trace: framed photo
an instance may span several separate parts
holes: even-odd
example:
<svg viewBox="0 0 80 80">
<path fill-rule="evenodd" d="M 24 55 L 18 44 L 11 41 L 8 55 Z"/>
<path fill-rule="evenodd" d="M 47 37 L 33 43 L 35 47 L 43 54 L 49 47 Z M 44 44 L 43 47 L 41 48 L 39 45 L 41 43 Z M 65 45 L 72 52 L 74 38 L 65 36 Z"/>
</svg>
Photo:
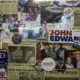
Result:
<svg viewBox="0 0 80 80">
<path fill-rule="evenodd" d="M 35 51 L 36 47 L 34 46 L 29 45 L 31 46 L 28 45 L 27 47 L 26 45 L 24 46 L 20 45 L 22 46 L 8 46 L 9 54 L 9 63 L 11 64 L 15 64 L 19 65 L 19 64 L 23 65 L 21 64 L 28 65 L 34 65 L 36 62 L 35 55 Z"/>
</svg>

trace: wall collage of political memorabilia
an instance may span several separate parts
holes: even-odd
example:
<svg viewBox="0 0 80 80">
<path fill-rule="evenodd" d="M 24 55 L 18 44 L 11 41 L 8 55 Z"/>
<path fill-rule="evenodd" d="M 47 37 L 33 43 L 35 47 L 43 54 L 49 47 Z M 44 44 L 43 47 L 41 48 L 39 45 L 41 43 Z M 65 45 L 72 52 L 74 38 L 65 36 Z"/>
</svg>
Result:
<svg viewBox="0 0 80 80">
<path fill-rule="evenodd" d="M 80 80 L 80 0 L 0 0 L 0 80 L 68 80 Z"/>
</svg>

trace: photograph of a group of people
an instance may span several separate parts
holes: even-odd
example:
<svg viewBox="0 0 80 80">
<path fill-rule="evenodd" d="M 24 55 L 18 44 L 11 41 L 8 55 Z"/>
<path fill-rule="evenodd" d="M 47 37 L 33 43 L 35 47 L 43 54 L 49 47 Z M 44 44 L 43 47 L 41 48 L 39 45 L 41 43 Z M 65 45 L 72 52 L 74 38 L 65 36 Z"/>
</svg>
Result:
<svg viewBox="0 0 80 80">
<path fill-rule="evenodd" d="M 19 5 L 18 20 L 22 25 L 20 25 L 19 31 L 23 31 L 19 33 L 21 34 L 21 36 L 23 37 L 23 40 L 24 38 L 28 38 L 28 39 L 45 39 L 46 36 L 46 22 L 45 21 L 43 23 L 41 23 L 41 14 L 40 13 L 42 13 L 40 12 L 40 7 L 37 6 L 27 6 L 27 7 L 21 7 Z M 26 29 L 24 28 L 23 27 L 26 27 Z M 23 28 L 23 30 L 21 28 Z M 22 26 L 24 26 L 22 27 Z M 25 30 L 24 29 L 25 29 Z"/>
<path fill-rule="evenodd" d="M 58 29 L 62 28 L 60 29 L 70 29 L 74 28 L 74 11 L 72 7 L 56 7 L 52 6 L 48 6 L 46 7 L 42 7 L 41 10 L 41 22 L 46 21 L 47 24 L 53 24 L 53 27 Z"/>
<path fill-rule="evenodd" d="M 31 6 L 23 7 L 19 6 L 18 15 L 18 21 L 22 21 L 20 22 L 25 23 L 28 21 L 37 21 L 35 22 L 40 24 L 41 19 L 40 15 L 41 16 L 40 12 L 40 8 L 37 6 Z"/>
<path fill-rule="evenodd" d="M 9 39 L 13 36 L 14 32 L 18 32 L 18 33 L 22 38 L 23 39 L 45 39 L 46 37 L 46 24 L 44 21 L 42 25 L 39 23 L 39 25 L 37 21 L 37 23 L 35 22 L 30 23 L 32 22 L 26 22 L 26 24 L 21 22 L 22 21 L 18 21 L 18 15 L 1 15 L 0 18 L 1 16 L 0 20 L 1 24 L 1 30 L 0 28 L 1 35 L 3 38 L 4 40 L 4 38 L 7 39 L 8 38 Z"/>
<path fill-rule="evenodd" d="M 8 60 L 10 64 L 20 64 L 33 65 L 36 63 L 35 54 L 35 46 L 9 46 L 8 48 L 9 52 L 9 56 Z"/>
<path fill-rule="evenodd" d="M 44 60 L 46 58 L 52 58 L 54 61 L 55 59 L 56 67 L 55 67 L 59 72 L 60 70 L 63 71 L 69 68 L 79 68 L 80 70 L 80 50 L 78 49 L 73 48 L 72 45 L 73 44 L 66 44 L 60 43 L 56 44 L 48 43 L 38 43 L 37 45 L 37 49 L 36 56 L 37 62 L 42 62 L 42 60 Z M 61 70 L 62 69 L 64 70 Z"/>
<path fill-rule="evenodd" d="M 29 6 L 29 3 L 33 2 L 33 0 L 19 0 L 18 3 L 19 3 L 18 6 L 18 21 L 22 21 L 20 22 L 25 23 L 28 21 L 36 21 L 36 23 L 40 23 L 41 19 L 41 17 L 39 16 L 41 16 L 40 12 L 41 14 L 40 9 L 39 7 L 34 5 L 35 6 L 30 5 L 32 6 Z"/>
</svg>

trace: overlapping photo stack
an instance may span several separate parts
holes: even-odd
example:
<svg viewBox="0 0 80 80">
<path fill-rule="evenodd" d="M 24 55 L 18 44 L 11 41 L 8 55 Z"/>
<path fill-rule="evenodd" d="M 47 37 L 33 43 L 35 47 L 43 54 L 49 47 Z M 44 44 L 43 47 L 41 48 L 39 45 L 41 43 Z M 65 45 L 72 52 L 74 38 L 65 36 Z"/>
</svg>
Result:
<svg viewBox="0 0 80 80">
<path fill-rule="evenodd" d="M 0 3 L 0 80 L 68 80 L 66 79 L 73 80 L 79 80 L 80 78 L 80 0 L 35 0 L 1 0 Z M 53 66 L 52 63 L 50 60 L 54 61 L 53 62 Z M 53 67 L 54 65 L 54 69 Z"/>
</svg>

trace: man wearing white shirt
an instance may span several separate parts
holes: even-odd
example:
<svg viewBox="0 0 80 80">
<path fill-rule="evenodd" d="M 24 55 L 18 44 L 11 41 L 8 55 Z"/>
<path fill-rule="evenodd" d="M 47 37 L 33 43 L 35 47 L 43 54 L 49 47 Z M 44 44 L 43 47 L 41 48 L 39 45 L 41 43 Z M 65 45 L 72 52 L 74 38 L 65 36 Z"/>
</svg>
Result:
<svg viewBox="0 0 80 80">
<path fill-rule="evenodd" d="M 73 27 L 74 23 L 74 19 L 73 12 L 72 8 L 67 7 L 67 8 L 64 9 L 63 14 L 61 18 L 61 26 L 68 28 L 69 25 L 72 25 L 69 27 Z M 68 26 L 67 27 L 67 25 L 68 25 Z"/>
</svg>

